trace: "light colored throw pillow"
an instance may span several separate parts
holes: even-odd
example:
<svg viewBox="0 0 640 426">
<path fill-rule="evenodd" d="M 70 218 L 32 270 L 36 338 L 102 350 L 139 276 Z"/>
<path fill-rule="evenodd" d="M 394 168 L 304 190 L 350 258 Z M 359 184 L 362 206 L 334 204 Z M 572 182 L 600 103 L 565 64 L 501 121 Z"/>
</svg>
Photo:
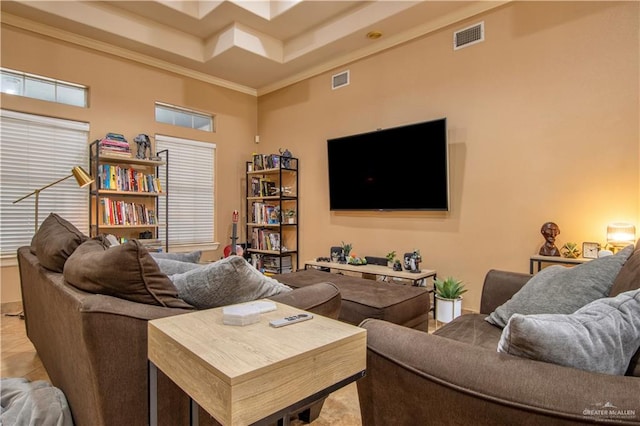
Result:
<svg viewBox="0 0 640 426">
<path fill-rule="evenodd" d="M 612 256 L 603 257 L 571 268 L 555 265 L 547 267 L 534 276 L 509 300 L 497 308 L 485 319 L 492 324 L 504 328 L 513 314 L 517 313 L 525 315 L 550 313 L 551 314 L 569 314 L 595 300 L 608 296 L 614 281 L 626 260 L 631 254 L 634 246 L 628 246 Z"/>
<path fill-rule="evenodd" d="M 155 259 L 167 259 L 185 262 L 198 263 L 200 260 L 202 252 L 200 251 L 195 251 L 187 253 L 176 253 L 154 252 L 150 252 L 150 255 Z"/>
<path fill-rule="evenodd" d="M 226 258 L 180 274 L 176 274 L 169 276 L 178 290 L 178 296 L 185 301 L 199 309 L 204 309 L 251 301 L 291 291 L 292 289 L 272 278 L 265 276 L 252 266 L 243 258 L 239 256 L 231 256 Z"/>
<path fill-rule="evenodd" d="M 167 275 L 170 276 L 174 274 L 183 273 L 195 269 L 201 268 L 203 265 L 196 263 L 182 261 L 170 259 L 160 258 L 154 258 L 155 262 L 157 263 L 161 271 L 162 272 Z"/>
<path fill-rule="evenodd" d="M 633 355 L 640 347 L 640 290 L 633 290 L 621 294 L 613 298 L 603 298 L 590 303 L 570 315 L 557 315 L 551 314 L 527 315 L 514 314 L 503 331 L 498 346 L 498 351 L 521 357 L 567 366 L 589 371 L 615 375 L 624 375 L 628 368 Z"/>
</svg>

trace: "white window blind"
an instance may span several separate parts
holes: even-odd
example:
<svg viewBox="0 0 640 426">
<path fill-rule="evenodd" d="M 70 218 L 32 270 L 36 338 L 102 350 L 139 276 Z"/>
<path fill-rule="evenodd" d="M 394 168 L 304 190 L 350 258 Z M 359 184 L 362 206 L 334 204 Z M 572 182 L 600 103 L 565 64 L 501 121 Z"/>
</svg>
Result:
<svg viewBox="0 0 640 426">
<path fill-rule="evenodd" d="M 176 249 L 180 246 L 207 246 L 214 243 L 214 174 L 215 144 L 160 135 L 156 135 L 156 151 L 168 150 L 169 154 L 168 179 L 168 237 L 170 249 Z M 158 217 L 162 220 L 165 216 L 164 203 L 160 202 Z M 164 168 L 160 168 L 160 176 L 164 182 Z M 166 238 L 163 226 L 160 233 L 160 238 Z"/>
<path fill-rule="evenodd" d="M 16 204 L 12 202 L 39 188 L 71 174 L 72 167 L 80 165 L 87 171 L 88 153 L 89 123 L 85 123 L 19 113 L 0 109 L 0 253 L 2 257 L 15 256 L 17 248 L 30 243 L 34 233 L 35 207 L 35 195 Z M 88 234 L 88 198 L 87 189 L 79 188 L 75 179 L 71 178 L 42 191 L 39 197 L 39 225 L 53 211 L 72 223 L 81 231 Z"/>
</svg>

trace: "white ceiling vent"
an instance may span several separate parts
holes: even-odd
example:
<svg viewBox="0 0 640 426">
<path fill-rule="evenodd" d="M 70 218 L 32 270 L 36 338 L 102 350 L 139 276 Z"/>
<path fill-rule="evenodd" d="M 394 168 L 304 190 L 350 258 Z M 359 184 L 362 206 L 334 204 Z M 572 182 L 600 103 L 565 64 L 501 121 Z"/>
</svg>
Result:
<svg viewBox="0 0 640 426">
<path fill-rule="evenodd" d="M 454 50 L 456 50 L 476 44 L 480 42 L 484 41 L 484 22 L 480 22 L 471 26 L 454 32 L 453 39 L 453 44 Z"/>
<path fill-rule="evenodd" d="M 349 85 L 350 81 L 350 74 L 349 70 L 346 70 L 346 71 L 336 74 L 332 76 L 332 88 L 333 90 Z"/>
</svg>

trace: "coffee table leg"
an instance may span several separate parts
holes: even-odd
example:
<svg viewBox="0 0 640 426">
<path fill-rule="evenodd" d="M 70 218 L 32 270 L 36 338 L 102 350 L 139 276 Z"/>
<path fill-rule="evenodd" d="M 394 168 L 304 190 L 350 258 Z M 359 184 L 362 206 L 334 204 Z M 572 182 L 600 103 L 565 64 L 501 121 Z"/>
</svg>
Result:
<svg viewBox="0 0 640 426">
<path fill-rule="evenodd" d="M 198 426 L 199 422 L 199 405 L 192 399 L 190 399 L 190 417 L 191 423 L 190 421 L 191 426 Z"/>
<path fill-rule="evenodd" d="M 157 367 L 149 360 L 149 422 L 150 426 L 157 426 L 158 422 L 157 415 Z"/>
</svg>

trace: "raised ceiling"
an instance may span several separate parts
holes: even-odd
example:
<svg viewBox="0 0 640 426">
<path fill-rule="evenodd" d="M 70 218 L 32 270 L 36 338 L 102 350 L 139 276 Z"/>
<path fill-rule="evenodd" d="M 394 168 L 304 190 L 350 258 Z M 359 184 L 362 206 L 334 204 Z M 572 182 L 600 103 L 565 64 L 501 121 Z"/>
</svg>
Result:
<svg viewBox="0 0 640 426">
<path fill-rule="evenodd" d="M 508 1 L 322 1 L 316 0 L 206 1 L 23 1 L 1 0 L 2 23 L 12 25 L 205 80 L 251 94 L 264 94 L 316 74 L 340 67 L 352 61 L 466 19 L 503 4 Z M 374 40 L 366 36 L 371 31 L 382 32 L 382 37 Z"/>
</svg>

